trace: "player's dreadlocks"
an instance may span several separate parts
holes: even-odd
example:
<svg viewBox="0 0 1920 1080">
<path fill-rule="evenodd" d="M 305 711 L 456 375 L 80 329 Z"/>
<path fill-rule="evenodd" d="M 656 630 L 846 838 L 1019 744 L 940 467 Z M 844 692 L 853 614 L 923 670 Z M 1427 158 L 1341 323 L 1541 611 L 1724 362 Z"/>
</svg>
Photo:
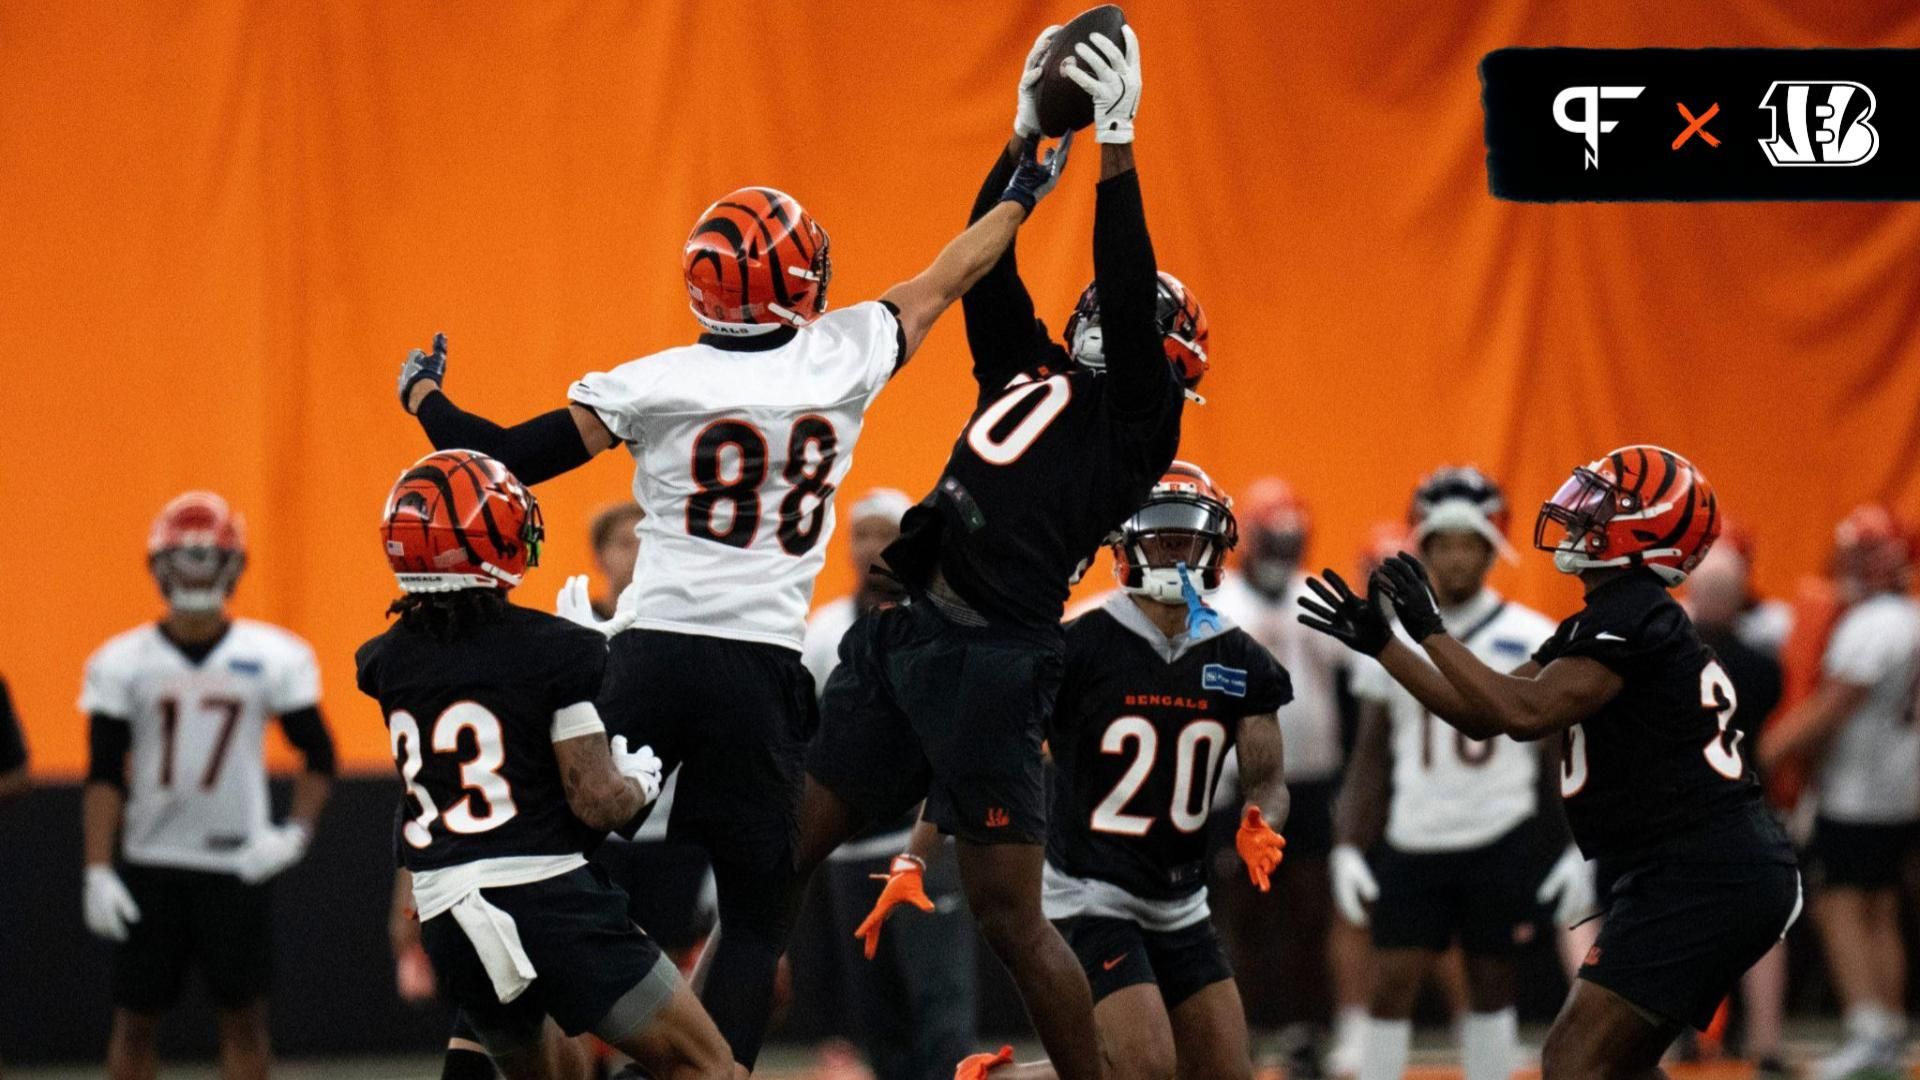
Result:
<svg viewBox="0 0 1920 1080">
<path fill-rule="evenodd" d="M 503 590 L 487 588 L 476 588 L 440 593 L 409 593 L 394 600 L 387 610 L 389 616 L 398 616 L 403 626 L 443 641 L 452 641 L 465 637 L 483 624 L 500 621 L 506 614 L 507 602 Z"/>
</svg>

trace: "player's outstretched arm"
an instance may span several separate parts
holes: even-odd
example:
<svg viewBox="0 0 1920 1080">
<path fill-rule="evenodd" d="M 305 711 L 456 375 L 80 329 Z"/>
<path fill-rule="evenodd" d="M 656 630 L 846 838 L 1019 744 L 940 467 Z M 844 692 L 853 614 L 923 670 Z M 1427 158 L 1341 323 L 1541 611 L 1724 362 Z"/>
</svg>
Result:
<svg viewBox="0 0 1920 1080">
<path fill-rule="evenodd" d="M 1174 378 L 1162 348 L 1157 317 L 1157 265 L 1145 219 L 1143 203 L 1132 152 L 1133 125 L 1141 88 L 1139 41 L 1130 27 L 1123 27 L 1125 49 L 1099 33 L 1081 45 L 1063 67 L 1065 74 L 1089 94 L 1094 106 L 1094 126 L 1101 151 L 1101 179 L 1097 189 L 1094 234 L 1094 266 L 1099 300 L 1103 347 L 1115 408 L 1125 415 L 1160 415 Z"/>
<path fill-rule="evenodd" d="M 1382 606 L 1386 600 L 1376 578 L 1365 597 L 1355 594 L 1337 572 L 1324 568 L 1319 579 L 1309 577 L 1306 584 L 1314 596 L 1299 598 L 1301 624 L 1328 635 L 1357 652 L 1375 658 L 1393 679 L 1406 689 L 1431 712 L 1475 738 L 1482 727 L 1491 732 L 1491 720 L 1477 714 L 1469 701 L 1438 671 L 1395 637 Z"/>
<path fill-rule="evenodd" d="M 1290 813 L 1290 793 L 1285 780 L 1284 742 L 1276 714 L 1270 712 L 1243 717 L 1239 722 L 1236 737 L 1240 767 L 1240 783 L 1247 802 L 1260 810 L 1266 824 L 1276 831 L 1282 831 Z"/>
<path fill-rule="evenodd" d="M 1378 701 L 1366 700 L 1361 703 L 1355 744 L 1344 773 L 1334 815 L 1335 841 L 1362 851 L 1370 849 L 1383 836 L 1389 809 L 1391 762 L 1391 722 L 1387 707 Z"/>
<path fill-rule="evenodd" d="M 947 245 L 928 268 L 915 277 L 894 287 L 881 297 L 898 311 L 906 343 L 902 361 L 914 354 L 940 316 L 987 274 L 1010 248 L 1018 229 L 1041 199 L 1051 192 L 1066 164 L 1071 145 L 1071 135 L 1042 156 L 1035 140 L 1026 140 L 1019 160 L 996 205 Z"/>
<path fill-rule="evenodd" d="M 660 793 L 661 763 L 646 746 L 629 752 L 624 736 L 617 736 L 610 742 L 602 731 L 557 741 L 553 744 L 567 802 L 574 815 L 591 829 L 612 831 L 632 821 Z"/>
<path fill-rule="evenodd" d="M 508 428 L 458 408 L 443 391 L 447 360 L 446 335 L 436 333 L 432 351 L 411 350 L 399 376 L 399 396 L 405 410 L 416 416 L 435 449 L 472 449 L 501 461 L 523 484 L 534 485 L 578 467 L 618 442 L 593 410 L 577 405 L 550 411 Z"/>
<path fill-rule="evenodd" d="M 1475 739 L 1502 733 L 1521 740 L 1538 739 L 1575 724 L 1594 714 L 1620 691 L 1624 680 L 1604 664 L 1586 657 L 1560 658 L 1542 668 L 1531 662 L 1509 675 L 1488 667 L 1463 644 L 1447 635 L 1423 565 L 1415 557 L 1403 553 L 1386 560 L 1374 576 L 1391 600 L 1406 633 L 1422 646 L 1430 660 L 1466 703 L 1469 711 L 1458 719 L 1434 710 L 1439 717 Z"/>
</svg>

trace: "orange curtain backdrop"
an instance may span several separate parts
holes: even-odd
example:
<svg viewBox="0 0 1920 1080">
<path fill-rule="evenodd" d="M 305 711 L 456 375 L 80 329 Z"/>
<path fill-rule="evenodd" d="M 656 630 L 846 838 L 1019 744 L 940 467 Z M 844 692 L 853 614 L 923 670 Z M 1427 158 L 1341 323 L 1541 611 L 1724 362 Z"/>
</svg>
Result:
<svg viewBox="0 0 1920 1080">
<path fill-rule="evenodd" d="M 141 548 L 147 523 L 166 497 L 193 485 L 223 490 L 251 519 L 254 551 L 237 609 L 297 629 L 320 650 L 335 733 L 353 766 L 386 767 L 380 717 L 352 688 L 352 649 L 379 628 L 391 590 L 373 528 L 385 486 L 426 444 L 392 399 L 404 350 L 448 331 L 456 399 L 502 421 L 558 405 L 573 377 L 691 338 L 676 256 L 692 217 L 717 194 L 750 181 L 789 189 L 833 232 L 838 303 L 871 297 L 920 269 L 955 231 L 1011 119 L 1014 77 L 1034 33 L 1080 3 L 378 4 L 16 0 L 0 9 L 0 470 L 15 539 L 0 574 L 0 654 L 42 772 L 71 773 L 84 766 L 84 724 L 72 709 L 83 659 L 100 640 L 158 610 Z M 1519 531 L 1569 467 L 1621 442 L 1658 441 L 1692 455 L 1759 539 L 1762 582 L 1775 592 L 1820 563 L 1831 522 L 1855 501 L 1880 497 L 1920 512 L 1919 207 L 1870 204 L 1512 206 L 1486 194 L 1476 61 L 1508 44 L 1920 46 L 1920 11 L 1909 2 L 1544 4 L 1511 0 L 1421 5 L 1129 2 L 1146 61 L 1138 156 L 1159 260 L 1195 288 L 1212 318 L 1215 368 L 1182 450 L 1234 489 L 1269 471 L 1288 475 L 1313 505 L 1316 560 L 1350 565 L 1367 523 L 1401 514 L 1415 478 L 1438 462 L 1480 462 L 1510 485 Z M 879 400 L 848 485 L 928 489 L 972 396 L 956 317 Z M 1088 145 L 1022 240 L 1022 267 L 1056 329 L 1089 275 L 1095 149 Z M 552 543 L 522 600 L 545 605 L 565 573 L 585 567 L 587 517 L 626 492 L 628 461 L 614 453 L 542 489 Z M 1498 581 L 1526 601 L 1564 613 L 1576 591 L 1536 556 Z M 819 595 L 849 587 L 842 531 Z"/>
</svg>

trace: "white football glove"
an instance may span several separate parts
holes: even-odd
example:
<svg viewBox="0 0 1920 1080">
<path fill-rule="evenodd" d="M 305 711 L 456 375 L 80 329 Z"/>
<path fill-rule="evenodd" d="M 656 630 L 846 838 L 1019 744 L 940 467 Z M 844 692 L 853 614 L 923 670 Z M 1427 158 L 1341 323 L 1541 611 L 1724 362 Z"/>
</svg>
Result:
<svg viewBox="0 0 1920 1080">
<path fill-rule="evenodd" d="M 1043 74 L 1040 64 L 1051 38 L 1062 28 L 1056 25 L 1047 27 L 1038 37 L 1026 59 L 1018 86 L 1018 101 L 1013 127 L 1015 133 L 1023 138 L 1032 138 L 1042 134 L 1038 114 L 1037 89 Z"/>
<path fill-rule="evenodd" d="M 645 805 L 651 805 L 658 797 L 663 783 L 663 764 L 647 744 L 629 751 L 627 737 L 616 735 L 610 741 L 610 752 L 617 772 L 636 781 L 641 788 Z"/>
<path fill-rule="evenodd" d="M 110 941 L 123 942 L 128 938 L 130 925 L 139 921 L 141 913 L 130 893 L 111 866 L 103 864 L 86 866 L 83 895 L 83 918 L 90 932 L 99 937 Z"/>
<path fill-rule="evenodd" d="M 271 879 L 298 863 L 305 855 L 310 837 L 306 826 L 292 822 L 279 825 L 270 825 L 256 834 L 241 852 L 236 873 L 245 884 L 254 885 Z"/>
<path fill-rule="evenodd" d="M 1540 903 L 1554 905 L 1554 922 L 1561 927 L 1569 927 L 1594 912 L 1597 898 L 1593 872 L 1576 847 L 1570 844 L 1544 878 L 1535 896 Z"/>
<path fill-rule="evenodd" d="M 594 614 L 588 590 L 588 576 L 583 574 L 568 577 L 556 597 L 556 614 L 581 626 L 598 631 L 610 638 L 630 627 L 638 616 L 634 611 L 619 609 L 612 618 L 602 621 Z"/>
<path fill-rule="evenodd" d="M 1134 141 L 1133 120 L 1137 111 L 1141 88 L 1138 39 L 1130 25 L 1122 27 L 1126 52 L 1100 32 L 1090 35 L 1089 42 L 1076 45 L 1074 57 L 1068 57 L 1062 66 L 1063 73 L 1089 94 L 1094 109 L 1093 125 L 1098 143 L 1126 144 Z"/>
<path fill-rule="evenodd" d="M 1341 914 L 1347 921 L 1357 926 L 1368 926 L 1369 918 L 1365 904 L 1378 899 L 1379 887 L 1362 851 L 1350 844 L 1339 844 L 1332 851 L 1330 857 L 1330 874 L 1334 899 Z"/>
</svg>

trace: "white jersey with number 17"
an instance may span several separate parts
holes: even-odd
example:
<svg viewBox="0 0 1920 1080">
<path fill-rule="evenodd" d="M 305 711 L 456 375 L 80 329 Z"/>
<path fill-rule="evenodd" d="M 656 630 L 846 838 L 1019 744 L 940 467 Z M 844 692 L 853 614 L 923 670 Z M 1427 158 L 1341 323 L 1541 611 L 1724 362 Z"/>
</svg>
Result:
<svg viewBox="0 0 1920 1080">
<path fill-rule="evenodd" d="M 634 497 L 644 512 L 634 582 L 619 601 L 638 627 L 774 644 L 801 650 L 812 591 L 834 527 L 833 496 L 849 469 L 866 410 L 901 362 L 905 339 L 896 314 L 883 302 L 867 302 L 827 313 L 778 346 L 758 349 L 702 344 L 669 349 L 578 380 L 570 389 L 570 401 L 593 409 L 635 457 Z"/>
</svg>

